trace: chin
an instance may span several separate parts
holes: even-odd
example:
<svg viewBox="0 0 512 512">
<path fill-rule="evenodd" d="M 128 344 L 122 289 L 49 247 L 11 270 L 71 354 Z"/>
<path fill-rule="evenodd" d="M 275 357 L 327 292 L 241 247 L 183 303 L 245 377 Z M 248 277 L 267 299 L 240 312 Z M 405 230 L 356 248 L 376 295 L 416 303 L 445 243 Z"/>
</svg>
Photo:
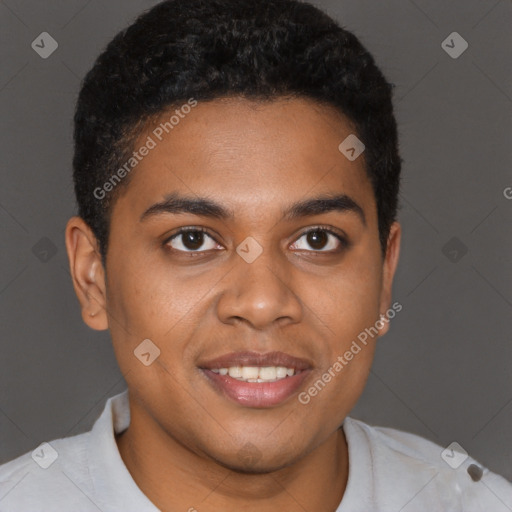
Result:
<svg viewBox="0 0 512 512">
<path fill-rule="evenodd" d="M 261 451 L 254 444 L 247 442 L 236 454 L 232 454 L 221 456 L 212 456 L 213 460 L 218 464 L 232 471 L 244 474 L 266 474 L 275 472 L 290 466 L 301 458 L 301 454 L 295 455 L 285 451 L 279 454 L 275 452 L 269 457 L 264 457 Z"/>
<path fill-rule="evenodd" d="M 257 463 L 242 463 L 237 460 L 225 462 L 227 461 L 216 460 L 217 463 L 229 470 L 237 473 L 251 475 L 261 475 L 273 473 L 282 469 L 290 465 L 292 461 L 285 463 L 286 464 L 273 462 L 261 461 Z"/>
</svg>

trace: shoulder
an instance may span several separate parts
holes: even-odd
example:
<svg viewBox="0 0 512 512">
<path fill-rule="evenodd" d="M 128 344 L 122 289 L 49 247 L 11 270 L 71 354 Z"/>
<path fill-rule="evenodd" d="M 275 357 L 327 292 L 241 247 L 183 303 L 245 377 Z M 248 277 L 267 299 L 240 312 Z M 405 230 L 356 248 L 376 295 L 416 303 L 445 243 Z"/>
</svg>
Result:
<svg viewBox="0 0 512 512">
<path fill-rule="evenodd" d="M 492 472 L 470 456 L 462 447 L 453 444 L 443 447 L 421 436 L 391 428 L 370 425 L 353 418 L 347 418 L 344 423 L 347 439 L 351 438 L 357 444 L 365 443 L 369 451 L 369 458 L 373 467 L 375 495 L 385 496 L 395 492 L 398 500 L 412 499 L 404 510 L 415 510 L 414 503 L 424 503 L 418 507 L 436 503 L 443 510 L 452 510 L 472 512 L 492 510 L 496 512 L 512 510 L 512 484 L 504 478 Z"/>
<path fill-rule="evenodd" d="M 43 443 L 30 452 L 24 454 L 0 466 L 0 512 L 15 510 L 51 510 L 60 511 L 59 503 L 73 504 L 77 511 L 90 510 L 90 503 L 87 497 L 87 493 L 92 490 L 88 473 L 87 454 L 87 448 L 90 432 L 86 432 L 72 437 L 57 439 Z"/>
</svg>

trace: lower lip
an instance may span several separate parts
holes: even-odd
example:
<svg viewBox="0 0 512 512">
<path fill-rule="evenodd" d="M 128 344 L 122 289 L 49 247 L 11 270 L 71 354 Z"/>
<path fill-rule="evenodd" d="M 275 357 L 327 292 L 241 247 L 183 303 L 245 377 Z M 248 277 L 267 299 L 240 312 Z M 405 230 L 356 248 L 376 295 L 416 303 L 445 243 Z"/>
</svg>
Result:
<svg viewBox="0 0 512 512">
<path fill-rule="evenodd" d="M 276 406 L 280 404 L 289 398 L 295 393 L 309 373 L 309 370 L 302 371 L 290 377 L 287 377 L 274 382 L 263 383 L 251 383 L 239 380 L 228 376 L 224 376 L 207 369 L 202 369 L 215 389 L 235 402 L 246 407 L 261 408 Z"/>
</svg>

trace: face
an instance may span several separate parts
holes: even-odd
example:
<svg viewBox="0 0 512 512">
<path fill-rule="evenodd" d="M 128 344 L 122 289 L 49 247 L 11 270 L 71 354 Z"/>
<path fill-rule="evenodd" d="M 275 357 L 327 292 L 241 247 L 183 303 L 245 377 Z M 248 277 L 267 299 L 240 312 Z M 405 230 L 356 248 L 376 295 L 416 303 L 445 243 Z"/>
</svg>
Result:
<svg viewBox="0 0 512 512">
<path fill-rule="evenodd" d="M 129 388 L 132 410 L 140 422 L 155 426 L 199 456 L 237 470 L 269 471 L 293 464 L 335 433 L 361 394 L 370 369 L 377 337 L 369 337 L 357 353 L 352 342 L 390 308 L 392 280 L 398 258 L 400 228 L 396 222 L 391 230 L 386 258 L 381 254 L 375 197 L 364 169 L 364 154 L 350 162 L 337 147 L 353 130 L 344 116 L 312 101 L 299 99 L 257 103 L 241 99 L 226 99 L 198 104 L 159 140 L 153 130 L 172 115 L 167 113 L 142 135 L 135 147 L 140 148 L 151 137 L 156 144 L 133 170 L 129 183 L 113 207 L 106 269 L 102 268 L 93 234 L 79 218 L 70 219 L 67 229 L 67 242 L 75 285 L 86 323 L 94 329 L 110 329 L 116 356 Z M 388 322 L 379 322 L 379 335 L 386 333 Z M 352 358 L 343 356 L 352 349 Z"/>
</svg>

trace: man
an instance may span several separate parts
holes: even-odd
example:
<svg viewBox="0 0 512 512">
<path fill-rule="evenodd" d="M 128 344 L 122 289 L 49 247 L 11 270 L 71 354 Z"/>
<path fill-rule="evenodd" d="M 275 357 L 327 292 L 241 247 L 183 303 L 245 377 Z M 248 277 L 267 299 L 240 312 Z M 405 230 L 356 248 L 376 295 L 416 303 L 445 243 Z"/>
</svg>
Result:
<svg viewBox="0 0 512 512">
<path fill-rule="evenodd" d="M 85 323 L 94 330 L 110 330 L 116 356 L 129 390 L 110 399 L 91 432 L 50 442 L 38 453 L 45 469 L 29 453 L 1 467 L 0 510 L 106 511 L 397 511 L 428 510 L 501 511 L 512 510 L 512 485 L 469 458 L 455 469 L 441 458 L 442 447 L 412 434 L 370 426 L 347 416 L 365 387 L 378 337 L 384 335 L 401 304 L 392 300 L 392 281 L 398 261 L 401 231 L 396 216 L 401 164 L 391 98 L 392 88 L 358 40 L 313 6 L 292 0 L 170 0 L 156 6 L 115 37 L 87 75 L 81 89 L 75 117 L 74 180 L 80 214 L 67 222 L 66 241 L 71 273 Z"/>
</svg>

